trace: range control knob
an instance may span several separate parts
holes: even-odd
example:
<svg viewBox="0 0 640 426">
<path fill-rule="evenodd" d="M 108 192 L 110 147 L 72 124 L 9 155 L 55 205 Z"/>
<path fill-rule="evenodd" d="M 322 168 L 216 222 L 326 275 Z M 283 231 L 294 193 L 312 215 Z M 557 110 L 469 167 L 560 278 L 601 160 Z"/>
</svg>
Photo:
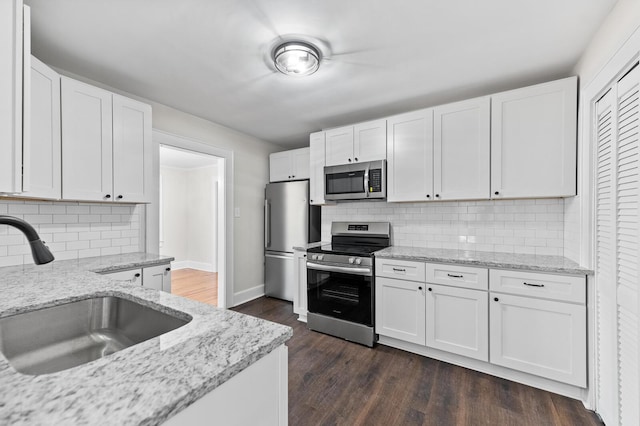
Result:
<svg viewBox="0 0 640 426">
<path fill-rule="evenodd" d="M 355 264 L 358 265 L 359 265 L 363 262 L 362 261 L 360 258 L 356 258 L 355 260 Z"/>
<path fill-rule="evenodd" d="M 356 259 L 352 257 L 348 259 L 349 264 L 353 264 L 355 260 Z"/>
<path fill-rule="evenodd" d="M 317 254 L 313 254 L 315 255 L 312 255 L 312 260 L 316 260 L 318 259 L 318 255 Z"/>
<path fill-rule="evenodd" d="M 317 260 L 318 260 L 322 261 L 324 256 L 321 254 L 317 256 Z"/>
</svg>

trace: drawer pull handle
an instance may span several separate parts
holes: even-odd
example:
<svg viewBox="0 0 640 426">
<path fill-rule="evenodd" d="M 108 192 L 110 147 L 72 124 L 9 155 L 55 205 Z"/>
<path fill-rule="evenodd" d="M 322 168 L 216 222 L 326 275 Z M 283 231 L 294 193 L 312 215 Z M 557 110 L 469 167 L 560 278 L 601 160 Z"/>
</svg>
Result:
<svg viewBox="0 0 640 426">
<path fill-rule="evenodd" d="M 394 270 L 392 271 L 401 272 L 406 272 L 406 269 L 402 268 L 394 268 L 396 267 L 392 268 Z"/>
<path fill-rule="evenodd" d="M 457 278 L 463 278 L 463 275 L 457 275 L 451 274 L 447 274 L 448 277 Z"/>
<path fill-rule="evenodd" d="M 544 287 L 544 284 L 539 284 L 523 282 L 524 285 L 534 287 L 540 287 L 538 288 Z"/>
<path fill-rule="evenodd" d="M 418 290 L 423 290 L 422 286 L 420 286 L 419 285 Z"/>
</svg>

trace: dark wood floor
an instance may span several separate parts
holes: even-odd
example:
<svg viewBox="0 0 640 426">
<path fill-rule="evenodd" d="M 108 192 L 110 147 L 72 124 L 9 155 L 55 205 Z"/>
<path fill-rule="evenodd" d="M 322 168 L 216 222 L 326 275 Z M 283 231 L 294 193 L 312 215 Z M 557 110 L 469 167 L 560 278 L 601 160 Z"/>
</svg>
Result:
<svg viewBox="0 0 640 426">
<path fill-rule="evenodd" d="M 581 402 L 530 387 L 381 345 L 372 349 L 308 330 L 305 324 L 298 321 L 290 303 L 268 298 L 261 298 L 235 308 L 234 310 L 290 326 L 294 329 L 293 338 L 286 344 L 289 348 L 289 423 L 294 426 L 303 425 L 520 425 L 601 425 L 596 415 L 585 409 Z"/>
</svg>

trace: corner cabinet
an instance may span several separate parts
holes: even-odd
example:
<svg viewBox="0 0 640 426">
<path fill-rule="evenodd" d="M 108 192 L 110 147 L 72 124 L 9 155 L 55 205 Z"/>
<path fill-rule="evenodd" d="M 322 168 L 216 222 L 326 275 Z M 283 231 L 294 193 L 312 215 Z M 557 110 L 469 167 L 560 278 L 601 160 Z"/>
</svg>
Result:
<svg viewBox="0 0 640 426">
<path fill-rule="evenodd" d="M 329 166 L 386 159 L 386 127 L 387 121 L 384 119 L 348 126 L 326 130 L 326 165 Z"/>
<path fill-rule="evenodd" d="M 269 159 L 270 182 L 275 182 L 310 179 L 310 148 L 301 148 L 299 149 L 289 150 L 270 154 Z"/>
<path fill-rule="evenodd" d="M 0 153 L 0 193 L 18 193 L 29 187 L 23 187 L 23 150 L 29 151 L 29 142 L 30 110 L 29 106 L 30 94 L 30 60 L 31 56 L 30 39 L 30 10 L 28 6 L 24 6 L 22 0 L 3 0 L 0 4 Z"/>
<path fill-rule="evenodd" d="M 78 81 L 63 77 L 61 82 L 62 126 L 62 172 L 63 198 L 69 200 L 126 202 L 133 203 L 144 203 L 150 201 L 152 170 L 151 107 L 147 105 Z"/>
<path fill-rule="evenodd" d="M 491 198 L 509 198 L 564 197 L 576 195 L 577 117 L 577 76 L 496 94 L 491 96 L 491 136 L 492 140 L 491 157 Z"/>
</svg>

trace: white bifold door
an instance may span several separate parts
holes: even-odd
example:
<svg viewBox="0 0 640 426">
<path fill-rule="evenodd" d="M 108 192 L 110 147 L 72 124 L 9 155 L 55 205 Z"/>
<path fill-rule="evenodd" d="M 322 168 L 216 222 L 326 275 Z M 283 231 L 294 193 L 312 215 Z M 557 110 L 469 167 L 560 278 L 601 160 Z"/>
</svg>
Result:
<svg viewBox="0 0 640 426">
<path fill-rule="evenodd" d="M 640 277 L 640 229 L 639 225 L 640 193 L 639 177 L 640 159 L 639 135 L 640 105 L 639 97 L 640 79 L 640 68 L 637 63 L 634 67 L 616 81 L 596 104 L 595 201 L 595 213 L 597 313 L 597 377 L 598 399 L 597 410 L 607 424 L 640 425 L 640 326 Z"/>
</svg>

